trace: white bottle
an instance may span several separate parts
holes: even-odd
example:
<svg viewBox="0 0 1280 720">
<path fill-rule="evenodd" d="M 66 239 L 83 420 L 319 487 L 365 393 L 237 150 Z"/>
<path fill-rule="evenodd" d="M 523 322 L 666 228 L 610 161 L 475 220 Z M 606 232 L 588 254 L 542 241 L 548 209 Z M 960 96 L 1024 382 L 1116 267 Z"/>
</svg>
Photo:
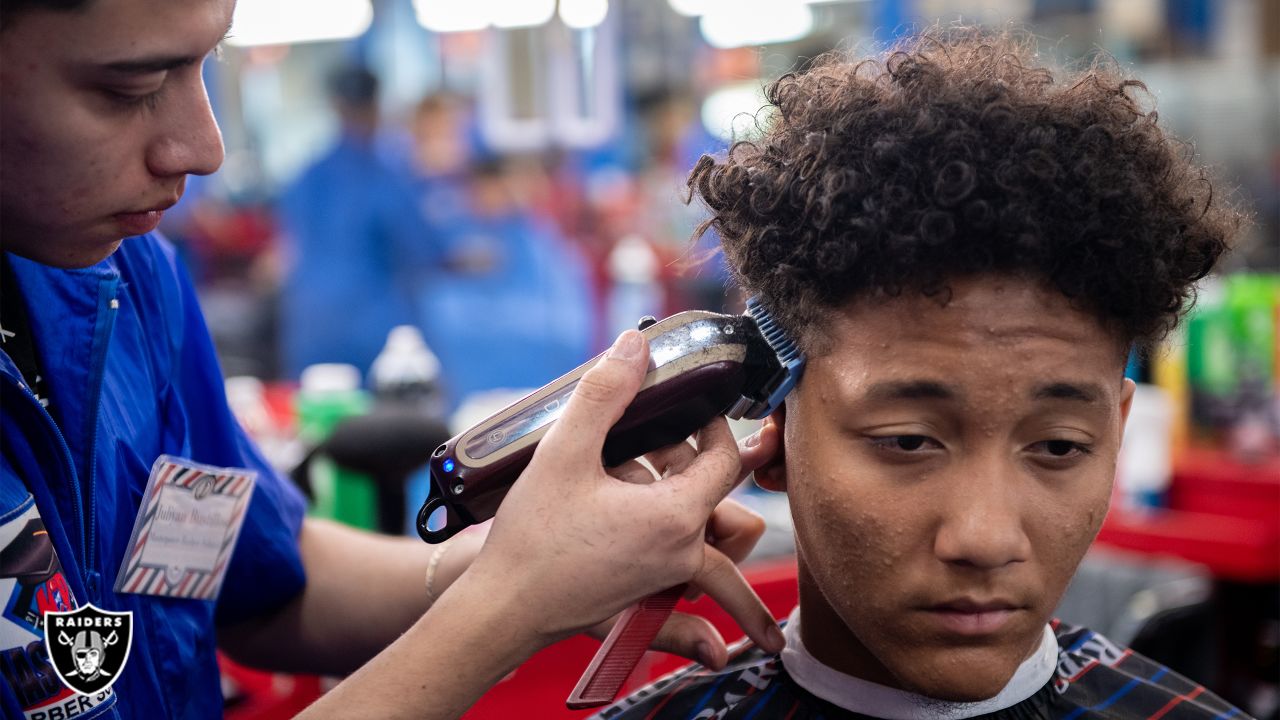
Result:
<svg viewBox="0 0 1280 720">
<path fill-rule="evenodd" d="M 1141 511 L 1164 506 L 1172 477 L 1172 404 L 1166 391 L 1156 385 L 1138 384 L 1133 398 L 1117 463 L 1117 480 L 1121 502 L 1127 509 Z"/>
<path fill-rule="evenodd" d="M 440 361 L 427 345 L 419 329 L 409 325 L 393 327 L 388 335 L 386 344 L 371 366 L 370 377 L 372 388 L 379 400 L 404 401 L 414 403 L 425 402 L 434 391 L 440 375 Z"/>
<path fill-rule="evenodd" d="M 608 297 L 607 317 L 609 337 L 615 337 L 627 329 L 634 329 L 641 318 L 647 315 L 661 317 L 664 304 L 663 288 L 658 280 L 658 258 L 650 245 L 638 235 L 627 235 L 617 241 L 608 258 L 608 271 L 612 283 Z"/>
</svg>

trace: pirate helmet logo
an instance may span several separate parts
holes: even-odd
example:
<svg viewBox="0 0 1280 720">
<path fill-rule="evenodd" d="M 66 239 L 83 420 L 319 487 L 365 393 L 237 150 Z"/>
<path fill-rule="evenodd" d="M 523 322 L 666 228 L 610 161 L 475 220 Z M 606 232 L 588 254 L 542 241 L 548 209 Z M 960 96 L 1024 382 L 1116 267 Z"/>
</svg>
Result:
<svg viewBox="0 0 1280 720">
<path fill-rule="evenodd" d="M 108 612 L 89 604 L 70 612 L 46 612 L 45 617 L 45 641 L 47 653 L 57 675 L 67 687 L 84 694 L 96 693 L 112 685 L 125 665 L 131 648 L 132 632 L 132 612 Z"/>
</svg>

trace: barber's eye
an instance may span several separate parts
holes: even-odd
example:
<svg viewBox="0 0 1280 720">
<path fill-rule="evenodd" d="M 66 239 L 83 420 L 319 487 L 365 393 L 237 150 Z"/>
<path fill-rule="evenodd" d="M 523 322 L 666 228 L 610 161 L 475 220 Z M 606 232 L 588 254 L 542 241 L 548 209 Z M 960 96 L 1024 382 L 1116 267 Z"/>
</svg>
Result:
<svg viewBox="0 0 1280 720">
<path fill-rule="evenodd" d="M 159 91 L 142 95 L 130 96 L 122 96 L 122 102 L 135 106 L 144 106 L 148 108 L 153 109 L 157 106 L 159 98 Z"/>
<path fill-rule="evenodd" d="M 143 93 L 130 93 L 107 90 L 105 95 L 118 106 L 127 109 L 145 108 L 153 109 L 157 106 L 160 95 L 160 90 Z"/>
</svg>

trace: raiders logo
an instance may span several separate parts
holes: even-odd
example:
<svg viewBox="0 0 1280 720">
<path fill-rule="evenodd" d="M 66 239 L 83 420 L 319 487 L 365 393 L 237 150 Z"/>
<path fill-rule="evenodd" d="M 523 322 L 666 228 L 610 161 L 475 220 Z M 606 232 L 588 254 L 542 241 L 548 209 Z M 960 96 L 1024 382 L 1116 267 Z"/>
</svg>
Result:
<svg viewBox="0 0 1280 720">
<path fill-rule="evenodd" d="M 110 687 L 124 667 L 131 649 L 132 631 L 132 612 L 108 612 L 89 604 L 70 612 L 45 612 L 45 643 L 48 656 L 56 673 L 66 686 L 82 694 L 93 694 Z"/>
</svg>

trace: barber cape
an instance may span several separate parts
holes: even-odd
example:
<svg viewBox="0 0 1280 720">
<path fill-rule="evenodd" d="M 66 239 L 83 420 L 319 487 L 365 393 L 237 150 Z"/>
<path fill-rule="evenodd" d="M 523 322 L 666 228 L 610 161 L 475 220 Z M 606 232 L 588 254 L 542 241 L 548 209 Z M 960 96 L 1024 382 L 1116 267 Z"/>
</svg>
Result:
<svg viewBox="0 0 1280 720">
<path fill-rule="evenodd" d="M 1091 717 L 1181 720 L 1224 720 L 1248 716 L 1194 682 L 1091 631 L 1054 620 L 1047 628 L 1039 650 L 1024 662 L 1004 690 L 994 698 L 974 704 L 940 701 L 847 676 L 817 662 L 800 641 L 796 612 L 784 630 L 788 644 L 781 654 L 769 654 L 748 643 L 725 669 L 717 673 L 695 664 L 672 674 L 596 714 L 592 720 L 663 720 L 667 719 L 730 720 L 826 720 L 881 718 L 888 720 L 963 720 L 976 717 L 1015 720 L 1074 720 Z"/>
</svg>

